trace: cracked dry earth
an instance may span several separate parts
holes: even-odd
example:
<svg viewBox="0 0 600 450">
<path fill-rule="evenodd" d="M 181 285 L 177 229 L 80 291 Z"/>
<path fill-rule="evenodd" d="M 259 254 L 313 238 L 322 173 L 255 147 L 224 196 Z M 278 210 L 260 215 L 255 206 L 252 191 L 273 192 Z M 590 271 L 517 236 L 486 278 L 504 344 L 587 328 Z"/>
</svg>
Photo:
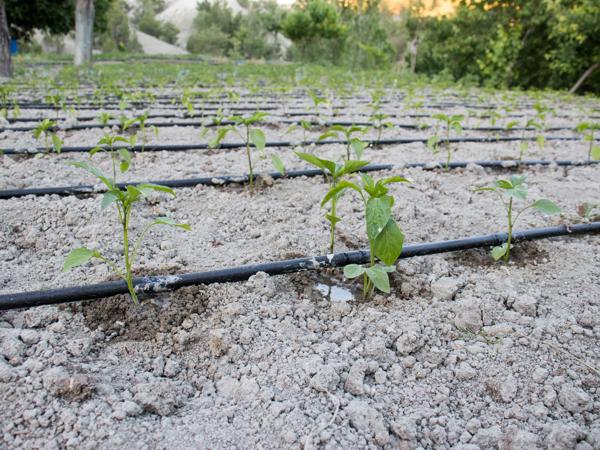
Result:
<svg viewBox="0 0 600 450">
<path fill-rule="evenodd" d="M 250 448 L 527 449 L 600 449 L 600 236 L 555 238 L 517 246 L 511 264 L 493 264 L 487 249 L 401 260 L 392 279 L 392 294 L 362 301 L 358 286 L 342 280 L 340 271 L 269 277 L 261 272 L 245 282 L 187 288 L 145 300 L 135 308 L 127 297 L 0 313 L 0 448 L 169 448 Z M 326 189 L 320 178 L 275 181 L 252 195 L 240 187 L 179 189 L 174 200 L 158 194 L 136 208 L 134 233 L 151 217 L 164 213 L 193 227 L 189 233 L 157 228 L 150 234 L 139 260 L 140 273 L 172 273 L 194 271 L 322 253 L 327 246 L 327 228 L 319 202 Z M 82 245 L 97 247 L 114 257 L 122 250 L 114 240 L 115 218 L 98 212 L 99 198 L 47 196 L 0 201 L 0 293 L 4 293 L 100 282 L 112 277 L 100 262 L 63 274 L 60 269 L 69 249 Z M 408 169 L 412 184 L 392 187 L 397 201 L 393 212 L 411 244 L 502 231 L 502 210 L 493 196 L 471 191 L 510 174 L 473 167 L 446 173 Z M 525 214 L 518 229 L 573 220 L 578 203 L 598 201 L 599 168 L 578 167 L 567 170 L 551 167 L 528 169 L 531 199 L 545 197 L 555 200 L 566 214 L 557 220 L 533 212 Z M 171 169 L 219 173 L 214 153 L 189 152 L 195 168 L 186 168 L 186 155 L 144 154 L 135 157 L 133 173 L 140 177 L 157 172 L 167 178 Z M 30 187 L 32 170 L 47 169 L 43 185 L 65 185 L 71 174 L 54 154 L 40 159 L 2 156 L 2 172 Z M 361 203 L 350 193 L 341 202 L 337 250 L 363 248 L 366 244 Z M 399 146 L 366 152 L 374 162 L 426 159 L 424 146 Z M 509 153 L 518 147 L 490 144 L 459 146 L 466 155 L 483 159 L 495 151 Z M 332 302 L 316 289 L 317 283 L 334 284 L 352 291 L 354 301 Z M 580 142 L 550 145 L 547 156 L 567 158 L 585 151 Z M 243 152 L 229 152 L 231 174 L 243 171 Z M 93 144 L 97 136 L 83 130 L 70 136 Z M 342 157 L 342 146 L 328 146 L 319 154 Z M 16 132 L 5 138 L 4 145 L 21 139 Z M 290 167 L 304 167 L 290 158 Z"/>
</svg>

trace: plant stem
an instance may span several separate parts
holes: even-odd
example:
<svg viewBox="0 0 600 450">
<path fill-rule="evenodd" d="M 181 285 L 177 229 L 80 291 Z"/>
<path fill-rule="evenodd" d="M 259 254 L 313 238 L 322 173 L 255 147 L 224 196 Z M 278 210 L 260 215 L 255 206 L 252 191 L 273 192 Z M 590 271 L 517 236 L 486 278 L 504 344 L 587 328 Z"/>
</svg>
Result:
<svg viewBox="0 0 600 450">
<path fill-rule="evenodd" d="M 372 284 L 365 271 L 364 277 L 363 296 L 365 300 L 370 297 L 373 288 Z M 371 241 L 369 241 L 370 259 L 370 266 L 368 267 L 372 268 L 375 264 L 375 259 L 374 254 L 373 245 Z"/>
<path fill-rule="evenodd" d="M 509 262 L 512 239 L 513 224 L 512 215 L 513 198 L 512 197 L 509 199 L 508 214 L 508 231 L 507 248 L 504 257 L 504 261 Z"/>
<path fill-rule="evenodd" d="M 133 286 L 131 268 L 131 264 L 129 248 L 129 240 L 128 231 L 130 215 L 130 210 L 126 209 L 124 213 L 123 228 L 123 239 L 125 266 L 126 271 L 125 276 L 125 280 L 127 284 L 131 297 L 135 304 L 139 304 L 139 302 Z"/>
<path fill-rule="evenodd" d="M 335 228 L 336 206 L 337 200 L 336 196 L 333 196 L 331 200 L 331 209 L 330 213 L 332 217 L 331 225 L 330 230 L 330 253 L 333 254 L 334 252 L 335 232 Z"/>
<path fill-rule="evenodd" d="M 249 171 L 249 182 L 250 190 L 253 191 L 253 171 L 251 158 L 250 147 L 250 130 L 249 126 L 246 126 L 246 150 L 248 163 Z"/>
<path fill-rule="evenodd" d="M 446 143 L 447 157 L 445 169 L 447 171 L 449 170 L 449 166 L 451 158 L 451 153 L 450 140 L 450 126 L 448 122 L 447 126 L 446 135 Z"/>
</svg>

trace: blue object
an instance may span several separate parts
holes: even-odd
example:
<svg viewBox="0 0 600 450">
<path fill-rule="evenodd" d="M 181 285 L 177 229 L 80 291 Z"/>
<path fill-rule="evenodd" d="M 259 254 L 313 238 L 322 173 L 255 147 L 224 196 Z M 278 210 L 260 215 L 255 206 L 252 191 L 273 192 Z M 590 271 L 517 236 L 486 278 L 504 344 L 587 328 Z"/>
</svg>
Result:
<svg viewBox="0 0 600 450">
<path fill-rule="evenodd" d="M 11 39 L 10 44 L 10 53 L 13 55 L 18 53 L 18 41 L 15 39 Z"/>
</svg>

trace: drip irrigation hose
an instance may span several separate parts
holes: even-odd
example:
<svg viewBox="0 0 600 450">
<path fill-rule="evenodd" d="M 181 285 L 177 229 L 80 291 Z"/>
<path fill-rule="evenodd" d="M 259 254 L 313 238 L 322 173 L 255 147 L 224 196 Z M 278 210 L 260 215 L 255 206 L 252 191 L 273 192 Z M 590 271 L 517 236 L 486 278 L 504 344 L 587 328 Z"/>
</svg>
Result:
<svg viewBox="0 0 600 450">
<path fill-rule="evenodd" d="M 203 114 L 199 111 L 190 116 L 185 113 L 177 112 L 149 113 L 148 118 L 186 118 L 190 119 L 214 116 L 210 114 Z M 313 112 L 303 111 L 291 111 L 286 112 L 282 111 L 279 115 L 293 117 L 302 117 L 319 116 Z M 403 114 L 389 113 L 387 118 L 432 118 L 431 114 Z M 19 117 L 13 118 L 9 117 L 5 119 L 10 123 L 25 122 L 39 122 L 44 118 L 40 117 Z M 98 119 L 98 115 L 88 115 L 86 116 L 77 116 L 76 119 L 80 121 L 90 121 Z M 487 131 L 507 131 L 500 127 L 483 127 L 491 129 Z M 341 115 L 320 114 L 321 117 L 336 117 L 341 118 Z M 555 118 L 563 118 L 570 119 L 574 116 L 564 115 L 556 115 Z M 356 116 L 368 116 L 372 114 L 367 112 L 358 112 Z M 476 119 L 483 119 L 490 118 L 490 115 L 482 115 L 473 118 Z M 512 114 L 506 117 L 527 117 L 523 114 Z M 600 116 L 586 116 L 592 119 L 599 119 Z M 555 127 L 549 127 L 545 130 L 553 130 Z M 557 127 L 554 129 L 567 129 L 563 127 Z M 356 124 L 357 123 L 348 120 L 348 123 Z M 513 128 L 512 130 L 522 129 L 524 128 Z M 66 118 L 60 118 L 57 120 L 63 120 Z M 294 121 L 296 124 L 300 121 Z M 418 128 L 419 124 L 414 126 Z M 6 128 L 10 130 L 15 128 Z M 98 110 L 102 110 L 101 106 Z M 212 110 L 205 110 L 206 111 L 214 111 Z"/>
<path fill-rule="evenodd" d="M 600 161 L 550 160 L 492 160 L 488 161 L 460 161 L 452 162 L 448 165 L 449 169 L 466 168 L 469 164 L 492 169 L 509 169 L 533 166 L 549 166 L 553 165 L 562 167 L 575 166 L 586 166 L 600 164 Z M 65 196 L 98 194 L 106 192 L 106 187 L 100 183 L 99 185 L 84 185 L 19 189 L 0 190 L 0 199 L 18 198 L 30 195 L 36 196 L 53 195 Z M 128 185 L 136 185 L 144 183 L 150 183 L 157 184 L 172 188 L 183 188 L 201 185 L 210 186 L 221 186 L 233 184 L 249 184 L 249 176 L 245 174 L 237 176 L 227 175 L 181 179 L 155 180 L 139 182 L 120 183 L 116 185 L 122 190 Z M 357 172 L 368 172 L 408 168 L 419 168 L 425 170 L 431 170 L 445 168 L 445 161 L 436 163 L 408 163 L 395 166 L 391 164 L 374 164 L 363 167 Z M 254 173 L 254 180 L 266 176 L 275 179 L 288 179 L 302 177 L 314 177 L 324 175 L 321 169 L 308 169 L 304 170 L 290 170 L 283 174 L 276 172 L 271 172 L 266 174 Z"/>
<path fill-rule="evenodd" d="M 135 278 L 133 282 L 137 293 L 141 295 L 153 294 L 177 289 L 188 286 L 243 281 L 260 272 L 265 272 L 270 275 L 278 275 L 334 267 L 340 267 L 350 264 L 364 264 L 370 261 L 369 250 L 362 250 L 342 253 L 247 265 L 232 268 L 203 272 L 197 272 L 175 275 Z M 128 293 L 127 284 L 123 281 L 111 281 L 97 284 L 37 291 L 6 294 L 0 295 L 0 310 L 5 310 L 88 300 L 94 300 Z M 501 245 L 508 240 L 507 232 L 459 239 L 409 245 L 405 246 L 399 259 Z M 587 224 L 547 227 L 513 232 L 513 243 L 554 237 L 580 235 L 600 232 L 600 221 Z"/>
<path fill-rule="evenodd" d="M 224 120 L 220 122 L 210 121 L 211 122 L 194 121 L 152 122 L 145 123 L 145 127 L 214 127 L 230 125 L 235 125 L 235 122 L 228 120 Z M 368 121 L 349 121 L 345 120 L 317 121 L 306 121 L 311 127 L 351 126 L 374 127 L 378 124 Z M 93 122 L 91 123 L 78 123 L 73 125 L 50 127 L 51 131 L 70 131 L 101 128 L 108 128 L 121 125 L 115 121 L 105 124 Z M 515 127 L 508 129 L 496 126 L 470 127 L 466 126 L 461 129 L 468 131 L 475 131 L 509 133 L 527 131 L 536 131 L 535 127 Z M 394 128 L 420 130 L 424 130 L 434 128 L 434 125 L 424 125 L 412 124 L 392 123 L 390 128 Z M 26 132 L 35 130 L 37 125 L 30 125 L 28 126 L 6 127 L 0 127 L 0 132 L 8 131 L 19 132 Z M 295 120 L 284 119 L 269 122 L 269 125 L 300 125 L 301 121 Z M 558 131 L 576 131 L 573 127 L 557 126 L 555 127 L 548 127 L 543 130 L 547 132 Z M 139 122 L 129 126 L 130 130 L 140 128 Z"/>
<path fill-rule="evenodd" d="M 218 146 L 213 148 L 206 143 L 169 145 L 163 144 L 152 144 L 129 146 L 114 146 L 114 151 L 123 148 L 136 152 L 175 151 L 233 149 L 245 148 L 246 144 L 242 142 L 234 142 L 230 143 L 222 143 Z M 437 145 L 441 145 L 447 142 L 452 143 L 491 143 L 508 142 L 535 141 L 536 137 L 515 137 L 497 136 L 489 137 L 475 136 L 473 137 L 462 137 L 446 139 L 441 139 Z M 317 146 L 341 144 L 346 145 L 346 140 L 309 140 L 304 142 L 278 141 L 265 142 L 265 147 L 286 147 L 309 146 L 313 145 Z M 416 138 L 398 138 L 375 140 L 377 139 L 367 139 L 362 141 L 369 145 L 383 146 L 388 145 L 399 145 L 415 143 L 427 143 L 428 138 L 414 137 Z M 1 149 L 0 153 L 8 155 L 31 155 L 41 153 L 50 153 L 43 147 L 38 147 L 33 150 L 26 148 L 15 148 Z M 63 146 L 60 153 L 85 153 L 94 148 L 101 147 L 108 150 L 107 146 Z M 579 137 L 546 136 L 545 141 L 580 141 Z M 594 140 L 600 141 L 600 136 Z"/>
</svg>

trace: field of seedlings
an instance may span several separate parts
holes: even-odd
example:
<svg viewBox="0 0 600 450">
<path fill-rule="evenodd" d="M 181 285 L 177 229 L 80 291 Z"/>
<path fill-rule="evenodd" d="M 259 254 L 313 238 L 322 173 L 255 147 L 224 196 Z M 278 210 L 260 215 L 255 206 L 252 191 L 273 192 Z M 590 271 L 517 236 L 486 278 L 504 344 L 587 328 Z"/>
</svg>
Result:
<svg viewBox="0 0 600 450">
<path fill-rule="evenodd" d="M 380 73 L 351 73 L 301 66 L 104 63 L 84 72 L 53 65 L 20 68 L 20 75 L 0 91 L 0 448 L 221 448 L 578 449 L 600 448 L 600 99 L 552 93 L 507 92 L 421 83 Z"/>
</svg>

